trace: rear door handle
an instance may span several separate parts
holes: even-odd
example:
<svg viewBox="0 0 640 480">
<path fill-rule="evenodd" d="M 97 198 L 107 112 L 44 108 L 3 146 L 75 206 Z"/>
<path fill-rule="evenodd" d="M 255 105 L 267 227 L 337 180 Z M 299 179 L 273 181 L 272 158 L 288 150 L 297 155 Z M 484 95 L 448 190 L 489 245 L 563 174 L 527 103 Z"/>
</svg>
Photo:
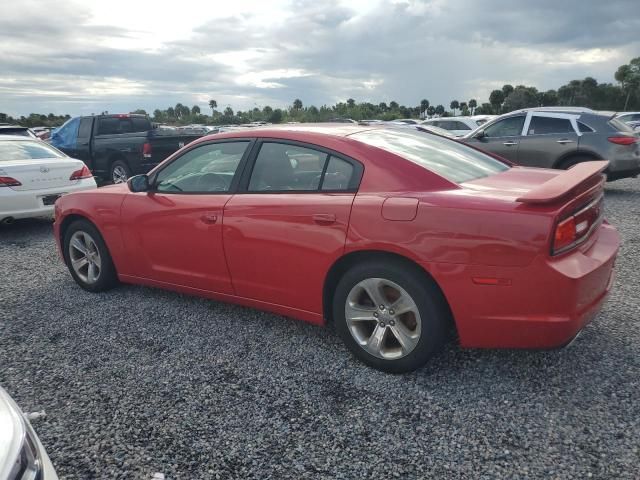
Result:
<svg viewBox="0 0 640 480">
<path fill-rule="evenodd" d="M 205 214 L 200 217 L 201 221 L 207 224 L 214 224 L 216 223 L 218 218 L 217 214 Z"/>
<path fill-rule="evenodd" d="M 560 144 L 565 144 L 574 143 L 574 141 L 569 139 L 561 139 L 556 141 Z"/>
<path fill-rule="evenodd" d="M 327 225 L 332 224 L 336 222 L 336 216 L 333 214 L 322 214 L 318 213 L 320 214 L 313 214 L 312 217 L 314 222 L 321 225 Z"/>
<path fill-rule="evenodd" d="M 507 146 L 511 146 L 518 145 L 518 142 L 517 142 L 507 141 L 509 142 L 504 142 L 503 145 Z"/>
</svg>

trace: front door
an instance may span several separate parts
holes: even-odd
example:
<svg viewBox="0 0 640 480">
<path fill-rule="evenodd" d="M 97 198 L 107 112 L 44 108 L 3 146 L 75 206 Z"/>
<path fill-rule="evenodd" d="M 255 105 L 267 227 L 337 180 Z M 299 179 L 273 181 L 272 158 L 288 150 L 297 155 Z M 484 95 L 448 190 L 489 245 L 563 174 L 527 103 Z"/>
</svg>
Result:
<svg viewBox="0 0 640 480">
<path fill-rule="evenodd" d="M 519 145 L 526 115 L 522 114 L 509 117 L 500 120 L 487 126 L 484 130 L 484 136 L 477 139 L 473 139 L 473 144 L 480 148 L 496 154 L 509 160 L 517 163 Z"/>
<path fill-rule="evenodd" d="M 222 237 L 224 206 L 228 202 L 237 183 L 240 167 L 249 149 L 250 140 L 203 143 L 188 150 L 160 170 L 152 181 L 152 191 L 127 195 L 122 207 L 123 238 L 131 252 L 132 268 L 137 276 L 169 284 L 189 287 L 201 290 L 232 294 L 233 290 L 225 258 Z"/>
<path fill-rule="evenodd" d="M 352 204 L 362 172 L 362 166 L 358 163 L 306 145 L 264 141 L 260 146 L 250 178 L 245 178 L 244 192 L 240 191 L 225 205 L 224 220 L 224 245 L 235 291 L 241 296 L 316 313 L 322 313 L 322 290 L 325 277 L 331 265 L 343 252 Z"/>
</svg>

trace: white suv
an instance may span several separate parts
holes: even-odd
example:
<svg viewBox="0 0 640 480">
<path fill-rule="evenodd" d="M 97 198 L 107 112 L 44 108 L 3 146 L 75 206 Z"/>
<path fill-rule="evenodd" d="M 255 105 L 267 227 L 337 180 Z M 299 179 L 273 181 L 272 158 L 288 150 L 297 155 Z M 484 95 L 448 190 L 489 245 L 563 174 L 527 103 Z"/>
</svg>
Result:
<svg viewBox="0 0 640 480">
<path fill-rule="evenodd" d="M 491 115 L 478 115 L 474 116 L 445 117 L 429 119 L 422 122 L 421 125 L 427 125 L 436 127 L 447 130 L 455 136 L 459 136 L 466 135 L 491 119 L 495 117 Z"/>
</svg>

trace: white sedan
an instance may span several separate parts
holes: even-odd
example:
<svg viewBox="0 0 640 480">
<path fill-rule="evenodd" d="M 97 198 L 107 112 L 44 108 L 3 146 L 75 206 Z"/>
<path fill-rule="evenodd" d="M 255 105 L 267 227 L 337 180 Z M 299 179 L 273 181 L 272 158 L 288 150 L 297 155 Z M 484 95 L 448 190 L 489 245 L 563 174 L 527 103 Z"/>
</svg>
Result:
<svg viewBox="0 0 640 480">
<path fill-rule="evenodd" d="M 73 159 L 51 146 L 39 140 L 20 136 L 0 135 L 0 223 L 11 223 L 16 219 L 53 215 L 55 200 L 66 193 L 98 188 L 90 171 L 82 161 Z"/>
<path fill-rule="evenodd" d="M 460 136 L 465 135 L 476 129 L 481 125 L 485 123 L 496 116 L 490 115 L 476 115 L 474 116 L 444 117 L 434 118 L 423 121 L 420 125 L 425 125 L 432 126 L 447 130 L 455 136 Z"/>
</svg>

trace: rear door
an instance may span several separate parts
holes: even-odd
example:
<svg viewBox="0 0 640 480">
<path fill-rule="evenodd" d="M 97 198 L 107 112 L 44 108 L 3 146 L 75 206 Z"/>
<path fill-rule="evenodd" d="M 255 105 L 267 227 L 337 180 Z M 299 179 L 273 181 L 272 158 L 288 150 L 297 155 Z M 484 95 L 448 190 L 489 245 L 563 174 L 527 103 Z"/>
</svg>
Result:
<svg viewBox="0 0 640 480">
<path fill-rule="evenodd" d="M 485 135 L 478 139 L 471 139 L 470 143 L 473 143 L 480 148 L 491 152 L 517 163 L 519 144 L 522 137 L 522 131 L 524 126 L 526 114 L 512 116 L 499 120 L 483 129 Z"/>
<path fill-rule="evenodd" d="M 578 148 L 579 136 L 574 127 L 576 116 L 567 114 L 557 114 L 549 113 L 539 114 L 533 111 L 525 126 L 526 135 L 521 138 L 518 150 L 517 163 L 525 166 L 536 167 L 553 168 L 558 160 L 569 154 L 576 152 Z"/>
<path fill-rule="evenodd" d="M 324 279 L 331 265 L 343 252 L 352 204 L 363 170 L 361 163 L 319 147 L 293 142 L 265 140 L 258 144 L 240 190 L 225 206 L 224 219 L 224 247 L 236 295 L 316 313 L 322 312 L 322 292 Z"/>
</svg>

